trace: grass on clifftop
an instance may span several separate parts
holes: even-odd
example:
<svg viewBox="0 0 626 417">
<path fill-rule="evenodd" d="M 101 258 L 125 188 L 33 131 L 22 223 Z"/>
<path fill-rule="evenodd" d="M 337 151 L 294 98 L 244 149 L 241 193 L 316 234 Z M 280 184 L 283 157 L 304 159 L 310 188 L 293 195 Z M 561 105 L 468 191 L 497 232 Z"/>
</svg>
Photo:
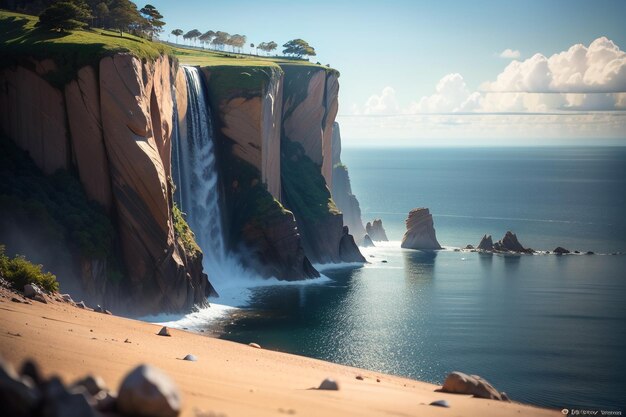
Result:
<svg viewBox="0 0 626 417">
<path fill-rule="evenodd" d="M 170 48 L 163 44 L 154 42 L 125 33 L 121 37 L 118 32 L 99 29 L 79 30 L 67 32 L 55 32 L 34 26 L 38 21 L 38 17 L 0 10 L 0 53 L 3 57 L 0 67 L 7 66 L 31 57 L 40 60 L 49 58 L 54 60 L 59 69 L 48 75 L 48 81 L 59 87 L 74 78 L 78 69 L 86 65 L 96 65 L 102 57 L 124 52 L 128 52 L 142 59 L 151 59 L 163 54 L 171 54 Z"/>
<path fill-rule="evenodd" d="M 77 70 L 86 65 L 96 65 L 102 57 L 120 53 L 129 53 L 141 59 L 154 59 L 161 55 L 169 55 L 178 59 L 181 64 L 211 67 L 232 67 L 263 68 L 273 70 L 283 66 L 303 66 L 318 67 L 328 71 L 336 70 L 306 61 L 248 55 L 188 48 L 183 46 L 152 41 L 126 33 L 120 36 L 119 32 L 94 28 L 90 29 L 65 32 L 56 32 L 36 27 L 39 17 L 0 10 L 0 54 L 3 58 L 0 62 L 0 68 L 18 63 L 24 63 L 29 57 L 38 60 L 53 59 L 58 66 L 58 70 L 48 74 L 46 78 L 55 86 L 60 87 L 75 78 Z"/>
</svg>

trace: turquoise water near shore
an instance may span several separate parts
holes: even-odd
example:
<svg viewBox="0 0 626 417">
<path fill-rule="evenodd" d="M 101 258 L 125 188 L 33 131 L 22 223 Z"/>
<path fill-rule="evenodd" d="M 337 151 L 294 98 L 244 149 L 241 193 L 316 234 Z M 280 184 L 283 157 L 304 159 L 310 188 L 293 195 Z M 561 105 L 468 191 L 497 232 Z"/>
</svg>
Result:
<svg viewBox="0 0 626 417">
<path fill-rule="evenodd" d="M 349 167 L 353 190 L 361 204 L 364 222 L 380 216 L 392 242 L 363 250 L 370 263 L 362 268 L 336 268 L 323 271 L 330 279 L 316 284 L 260 287 L 252 290 L 247 308 L 254 312 L 228 325 L 222 338 L 244 342 L 254 341 L 270 349 L 294 353 L 438 383 L 452 370 L 480 374 L 515 400 L 550 407 L 625 410 L 626 328 L 626 256 L 607 254 L 626 251 L 626 150 L 622 148 L 480 148 L 472 149 L 346 149 L 341 157 Z M 508 256 L 456 252 L 450 248 L 476 244 L 485 232 L 499 239 L 507 229 L 516 232 L 523 245 L 545 250 L 560 246 L 601 254 L 561 256 L 550 255 Z M 400 249 L 399 244 L 408 210 L 421 206 L 430 207 L 440 243 L 450 249 L 431 253 Z"/>
</svg>

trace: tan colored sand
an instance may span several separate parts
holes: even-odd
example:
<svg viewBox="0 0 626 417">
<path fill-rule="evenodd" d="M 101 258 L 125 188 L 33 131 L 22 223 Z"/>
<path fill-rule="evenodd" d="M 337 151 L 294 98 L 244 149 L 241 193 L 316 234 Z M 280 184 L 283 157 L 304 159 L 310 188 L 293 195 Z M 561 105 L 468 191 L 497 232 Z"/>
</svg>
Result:
<svg viewBox="0 0 626 417">
<path fill-rule="evenodd" d="M 302 416 L 475 416 L 488 417 L 561 415 L 558 411 L 542 409 L 516 403 L 508 403 L 435 392 L 435 385 L 283 353 L 275 352 L 177 330 L 171 330 L 172 338 L 156 336 L 161 326 L 83 310 L 61 303 L 44 304 L 36 302 L 30 305 L 16 303 L 4 298 L 0 300 L 0 354 L 17 367 L 25 358 L 35 358 L 46 375 L 58 374 L 68 383 L 89 373 L 101 375 L 109 387 L 116 389 L 126 373 L 139 363 L 149 363 L 163 369 L 176 381 L 182 392 L 183 416 L 234 416 L 255 417 L 289 415 Z M 340 391 L 319 391 L 315 389 L 325 377 L 332 377 L 340 383 Z M 452 407 L 446 409 L 427 405 L 433 400 L 446 399 Z M 197 355 L 198 362 L 180 361 L 187 353 Z M 364 375 L 364 380 L 356 380 L 357 375 Z"/>
</svg>

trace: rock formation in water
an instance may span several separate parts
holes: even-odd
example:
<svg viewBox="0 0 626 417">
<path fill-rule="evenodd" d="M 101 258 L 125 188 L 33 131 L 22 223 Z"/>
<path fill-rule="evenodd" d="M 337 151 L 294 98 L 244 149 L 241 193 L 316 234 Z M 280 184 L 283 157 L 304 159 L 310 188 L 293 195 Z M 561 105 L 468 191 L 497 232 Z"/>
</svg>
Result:
<svg viewBox="0 0 626 417">
<path fill-rule="evenodd" d="M 404 248 L 420 250 L 433 250 L 442 249 L 436 238 L 435 231 L 433 224 L 433 220 L 428 208 L 417 208 L 410 211 L 406 223 L 407 231 L 406 231 L 402 240 L 401 247 Z"/>
<path fill-rule="evenodd" d="M 28 153 L 44 172 L 50 174 L 58 169 L 75 170 L 88 196 L 106 208 L 115 220 L 119 248 L 128 280 L 110 280 L 106 259 L 79 259 L 83 287 L 94 291 L 86 295 L 91 301 L 121 312 L 141 314 L 163 311 L 183 311 L 205 302 L 210 287 L 201 266 L 202 254 L 188 252 L 174 229 L 170 179 L 170 142 L 172 130 L 172 85 L 177 66 L 165 56 L 143 62 L 130 54 L 119 54 L 101 59 L 98 70 L 90 66 L 79 68 L 76 79 L 59 89 L 46 81 L 47 74 L 58 70 L 51 60 L 5 68 L 0 72 L 0 104 L 4 110 L 0 122 L 0 130 Z"/>
<path fill-rule="evenodd" d="M 340 241 L 339 252 L 340 257 L 343 262 L 356 262 L 365 263 L 366 260 L 359 250 L 355 243 L 354 238 L 349 232 L 348 226 L 343 226 L 343 233 Z"/>
<path fill-rule="evenodd" d="M 335 122 L 333 125 L 332 148 L 332 167 L 333 165 L 331 193 L 335 203 L 343 215 L 344 225 L 348 226 L 351 233 L 357 242 L 366 247 L 364 239 L 366 232 L 362 222 L 360 205 L 356 197 L 352 192 L 349 174 L 347 166 L 341 162 L 341 140 L 339 123 Z"/>
<path fill-rule="evenodd" d="M 555 254 L 560 255 L 572 253 L 570 251 L 564 248 L 559 246 L 560 247 L 555 248 L 553 251 Z"/>
<path fill-rule="evenodd" d="M 388 241 L 388 239 L 384 228 L 381 219 L 374 219 L 372 223 L 368 222 L 366 226 L 366 231 L 367 233 L 373 241 Z"/>
<path fill-rule="evenodd" d="M 366 247 L 375 247 L 375 245 L 370 237 L 366 234 L 363 238 L 361 245 L 361 246 Z"/>
<path fill-rule="evenodd" d="M 478 245 L 476 249 L 489 252 L 493 251 L 494 247 L 493 245 L 492 236 L 490 235 L 485 234 Z"/>
<path fill-rule="evenodd" d="M 493 244 L 493 250 L 497 252 L 502 252 L 525 253 L 531 253 L 535 252 L 532 249 L 523 247 L 518 240 L 516 234 L 512 233 L 511 231 L 507 231 L 504 237 L 499 241 Z"/>
</svg>

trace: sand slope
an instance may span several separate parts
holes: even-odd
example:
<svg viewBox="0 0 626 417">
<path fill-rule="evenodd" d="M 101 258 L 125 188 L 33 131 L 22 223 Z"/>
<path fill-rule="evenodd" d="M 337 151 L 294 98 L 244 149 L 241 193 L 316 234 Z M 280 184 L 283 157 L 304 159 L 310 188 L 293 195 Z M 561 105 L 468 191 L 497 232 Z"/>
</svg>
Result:
<svg viewBox="0 0 626 417">
<path fill-rule="evenodd" d="M 54 302 L 47 304 L 35 302 L 31 305 L 16 303 L 4 298 L 0 300 L 0 354 L 17 367 L 25 358 L 35 358 L 46 375 L 59 374 L 66 383 L 90 373 L 102 376 L 110 388 L 116 389 L 126 373 L 137 364 L 149 363 L 163 369 L 175 380 L 182 392 L 184 416 L 238 416 L 253 417 L 289 415 L 306 416 L 511 416 L 558 416 L 560 412 L 514 403 L 508 403 L 435 392 L 435 385 L 334 364 L 308 358 L 265 350 L 177 330 L 171 330 L 172 338 L 156 336 L 161 326 L 79 309 L 66 304 Z M 315 389 L 325 377 L 332 377 L 340 383 L 340 391 L 319 391 Z M 432 407 L 427 404 L 440 398 L 450 402 L 451 408 Z M 180 361 L 187 353 L 197 355 L 198 362 Z M 363 382 L 354 378 L 358 375 L 364 376 Z"/>
</svg>

